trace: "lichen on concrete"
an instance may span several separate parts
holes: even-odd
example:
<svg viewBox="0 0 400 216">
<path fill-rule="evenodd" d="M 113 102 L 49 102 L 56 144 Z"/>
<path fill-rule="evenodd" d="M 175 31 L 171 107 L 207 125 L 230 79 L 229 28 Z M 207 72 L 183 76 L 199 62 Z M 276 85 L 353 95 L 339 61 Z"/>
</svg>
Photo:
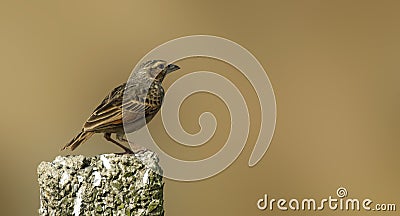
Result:
<svg viewBox="0 0 400 216">
<path fill-rule="evenodd" d="M 162 176 L 158 175 L 153 169 L 157 168 L 160 174 L 161 172 L 155 156 L 151 154 L 145 153 L 140 160 L 132 155 L 125 155 L 107 154 L 90 157 L 85 157 L 81 155 L 75 156 L 59 156 L 52 162 L 41 162 L 38 168 L 38 178 L 40 189 L 40 202 L 39 215 L 163 215 L 163 187 Z"/>
</svg>

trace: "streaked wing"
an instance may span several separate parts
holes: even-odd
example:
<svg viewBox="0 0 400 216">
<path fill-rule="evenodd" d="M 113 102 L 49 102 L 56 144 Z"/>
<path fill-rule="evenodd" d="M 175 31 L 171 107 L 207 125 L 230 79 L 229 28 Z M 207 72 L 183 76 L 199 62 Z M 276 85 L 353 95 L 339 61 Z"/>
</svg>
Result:
<svg viewBox="0 0 400 216">
<path fill-rule="evenodd" d="M 162 97 L 151 97 L 151 95 L 157 94 L 156 90 L 151 90 L 149 94 L 150 98 L 146 99 L 147 91 L 144 91 L 140 88 L 135 91 L 130 91 L 131 93 L 130 97 L 123 101 L 123 97 L 124 91 L 126 84 L 124 83 L 113 90 L 108 96 L 104 98 L 101 104 L 96 108 L 92 114 L 85 123 L 84 128 L 87 131 L 102 131 L 107 130 L 111 131 L 123 127 L 122 114 L 122 107 L 127 115 L 123 115 L 126 121 L 132 123 L 142 118 L 146 115 L 154 115 L 159 109 L 161 105 L 163 96 L 163 89 L 161 88 L 162 93 Z"/>
<path fill-rule="evenodd" d="M 112 129 L 117 128 L 122 126 L 122 114 L 121 109 L 120 109 L 116 106 L 110 103 L 107 104 L 103 106 L 102 106 L 100 110 L 95 110 L 86 122 L 84 126 L 84 129 L 88 131 L 101 131 L 107 129 Z"/>
<path fill-rule="evenodd" d="M 89 131 L 101 131 L 101 130 L 117 128 L 122 126 L 122 115 L 120 107 L 121 107 L 124 89 L 126 85 L 125 83 L 115 88 L 109 95 L 104 98 L 102 102 L 93 112 L 84 125 L 84 130 Z"/>
</svg>

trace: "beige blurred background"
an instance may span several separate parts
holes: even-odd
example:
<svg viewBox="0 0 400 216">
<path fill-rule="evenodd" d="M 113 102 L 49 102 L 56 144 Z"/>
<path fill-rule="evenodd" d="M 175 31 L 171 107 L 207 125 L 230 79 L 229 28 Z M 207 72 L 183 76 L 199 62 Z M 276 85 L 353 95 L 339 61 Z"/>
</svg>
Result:
<svg viewBox="0 0 400 216">
<path fill-rule="evenodd" d="M 400 209 L 399 165 L 400 53 L 400 3 L 396 1 L 208 1 L 77 1 L 20 1 L 2 0 L 0 10 L 0 67 L 1 75 L 0 96 L 3 102 L 0 110 L 1 154 L 0 203 L 3 215 L 36 215 L 39 205 L 36 167 L 43 160 L 50 161 L 60 154 L 79 154 L 90 155 L 121 151 L 97 135 L 73 152 L 59 152 L 60 148 L 75 135 L 91 112 L 111 89 L 125 81 L 138 60 L 153 48 L 169 40 L 186 35 L 206 34 L 224 37 L 240 44 L 254 54 L 267 71 L 276 95 L 278 114 L 275 135 L 268 151 L 258 165 L 249 169 L 247 162 L 255 142 L 260 122 L 256 97 L 250 85 L 238 71 L 221 62 L 206 58 L 188 59 L 177 63 L 183 68 L 165 79 L 166 88 L 182 75 L 198 70 L 211 70 L 229 78 L 242 90 L 250 107 L 252 123 L 250 137 L 242 154 L 227 170 L 210 179 L 187 183 L 165 180 L 165 201 L 166 215 L 270 215 L 317 214 L 313 212 L 258 211 L 255 203 L 266 193 L 272 198 L 311 198 L 320 199 L 336 195 L 336 189 L 341 186 L 346 187 L 350 197 L 362 199 L 369 198 L 378 203 L 396 203 Z M 199 148 L 183 148 L 168 138 L 161 126 L 160 115 L 149 125 L 156 140 L 163 140 L 162 147 L 171 154 L 182 159 L 201 159 L 213 154 L 221 148 L 228 134 L 229 113 L 221 100 L 208 94 L 197 94 L 184 102 L 181 111 L 182 124 L 188 132 L 194 133 L 198 131 L 197 117 L 204 111 L 213 111 L 220 123 L 216 134 L 210 142 Z M 354 212 L 324 210 L 317 215 L 360 215 Z"/>
</svg>

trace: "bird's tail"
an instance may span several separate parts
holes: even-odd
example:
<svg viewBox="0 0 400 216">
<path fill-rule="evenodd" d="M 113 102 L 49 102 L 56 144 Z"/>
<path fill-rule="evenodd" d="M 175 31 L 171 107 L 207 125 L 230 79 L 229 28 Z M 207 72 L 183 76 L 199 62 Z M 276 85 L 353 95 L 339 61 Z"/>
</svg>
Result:
<svg viewBox="0 0 400 216">
<path fill-rule="evenodd" d="M 72 151 L 73 150 L 88 139 L 95 133 L 93 132 L 81 131 L 77 136 L 72 139 L 69 143 L 64 146 L 61 150 L 64 150 L 68 148 Z"/>
</svg>

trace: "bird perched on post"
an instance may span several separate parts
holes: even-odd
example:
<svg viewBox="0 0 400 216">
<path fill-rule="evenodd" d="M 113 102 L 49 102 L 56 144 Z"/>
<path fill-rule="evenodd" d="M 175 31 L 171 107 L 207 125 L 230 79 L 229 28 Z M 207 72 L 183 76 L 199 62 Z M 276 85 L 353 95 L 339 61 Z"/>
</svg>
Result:
<svg viewBox="0 0 400 216">
<path fill-rule="evenodd" d="M 114 89 L 105 97 L 101 103 L 93 112 L 85 123 L 80 133 L 61 149 L 68 149 L 73 150 L 88 139 L 95 133 L 103 133 L 105 139 L 115 144 L 124 149 L 125 153 L 133 153 L 132 150 L 111 138 L 111 134 L 115 133 L 118 141 L 127 141 L 124 137 L 125 133 L 130 133 L 140 129 L 154 117 L 160 109 L 164 98 L 164 90 L 162 86 L 162 82 L 166 75 L 179 69 L 179 66 L 172 64 L 167 64 L 167 62 L 162 60 L 151 60 L 140 65 L 139 69 L 132 73 L 127 83 L 124 83 Z"/>
</svg>

